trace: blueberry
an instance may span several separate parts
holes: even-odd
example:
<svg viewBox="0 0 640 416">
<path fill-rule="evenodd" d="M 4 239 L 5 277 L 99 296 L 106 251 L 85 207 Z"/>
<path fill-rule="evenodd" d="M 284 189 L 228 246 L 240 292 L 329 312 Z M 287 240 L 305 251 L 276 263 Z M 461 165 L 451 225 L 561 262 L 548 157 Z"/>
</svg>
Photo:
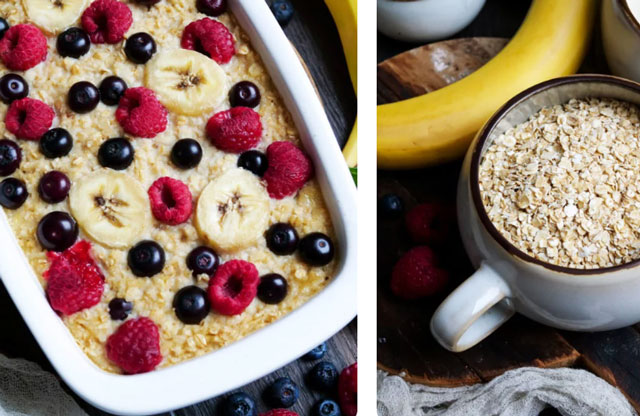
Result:
<svg viewBox="0 0 640 416">
<path fill-rule="evenodd" d="M 173 306 L 176 315 L 184 324 L 199 324 L 208 314 L 210 310 L 210 304 L 207 293 L 206 291 L 196 286 L 188 286 L 179 290 L 176 294 L 173 301 Z"/>
<path fill-rule="evenodd" d="M 82 114 L 90 112 L 96 108 L 100 100 L 100 92 L 91 82 L 82 81 L 74 84 L 70 89 L 68 95 L 68 105 L 76 113 Z"/>
<path fill-rule="evenodd" d="M 88 35 L 83 29 L 72 27 L 63 32 L 58 36 L 56 46 L 59 54 L 64 57 L 68 57 L 79 58 L 87 53 L 90 49 L 91 43 Z"/>
<path fill-rule="evenodd" d="M 133 161 L 135 152 L 130 142 L 124 138 L 111 138 L 104 142 L 100 147 L 98 153 L 98 160 L 101 166 L 117 170 L 123 170 L 129 167 Z"/>
<path fill-rule="evenodd" d="M 221 402 L 218 409 L 218 416 L 257 416 L 257 407 L 255 401 L 247 394 L 241 391 L 232 394 L 224 398 Z"/>
<path fill-rule="evenodd" d="M 261 98 L 261 94 L 259 88 L 253 83 L 249 81 L 241 81 L 233 86 L 230 92 L 229 99 L 232 107 L 236 107 L 240 106 L 253 108 L 259 105 Z"/>
<path fill-rule="evenodd" d="M 298 235 L 294 227 L 286 223 L 276 223 L 269 228 L 266 233 L 266 243 L 268 248 L 274 253 L 278 255 L 288 255 L 294 253 L 298 245 Z"/>
<path fill-rule="evenodd" d="M 325 361 L 317 363 L 307 374 L 306 381 L 309 387 L 314 390 L 326 392 L 333 392 L 336 387 L 338 379 L 338 371 L 334 365 Z"/>
<path fill-rule="evenodd" d="M 338 403 L 333 400 L 327 399 L 322 399 L 315 403 L 312 409 L 311 416 L 341 416 L 341 412 Z"/>
<path fill-rule="evenodd" d="M 11 27 L 10 26 L 8 23 L 4 18 L 0 18 L 0 39 L 2 39 L 7 30 Z"/>
<path fill-rule="evenodd" d="M 323 266 L 331 262 L 334 256 L 334 248 L 331 239 L 323 233 L 316 232 L 314 233 L 310 233 L 300 240 L 299 249 L 300 256 L 305 263 L 314 266 Z"/>
<path fill-rule="evenodd" d="M 44 249 L 58 252 L 62 252 L 74 244 L 78 236 L 78 227 L 76 222 L 67 212 L 55 211 L 44 216 L 40 221 L 37 227 L 37 238 L 41 245 Z"/>
<path fill-rule="evenodd" d="M 313 349 L 303 356 L 303 359 L 310 361 L 312 361 L 320 359 L 326 354 L 327 350 L 327 346 L 326 342 L 323 342 L 323 343 L 319 345 Z"/>
<path fill-rule="evenodd" d="M 8 139 L 0 139 L 0 176 L 7 176 L 13 174 L 18 168 L 22 159 L 22 151 L 18 144 Z"/>
<path fill-rule="evenodd" d="M 136 2 L 134 3 L 140 4 L 145 6 L 150 7 L 158 3 L 159 3 L 160 0 L 133 0 Z"/>
<path fill-rule="evenodd" d="M 118 105 L 120 99 L 127 89 L 128 87 L 124 80 L 116 76 L 109 76 L 102 81 L 99 87 L 100 95 L 102 101 L 105 105 L 112 106 Z"/>
<path fill-rule="evenodd" d="M 150 240 L 146 240 L 140 242 L 130 249 L 128 255 L 128 264 L 133 274 L 139 277 L 150 277 L 162 271 L 165 263 L 165 253 L 161 246 L 155 242 Z"/>
<path fill-rule="evenodd" d="M 41 153 L 47 158 L 51 159 L 66 156 L 71 150 L 73 146 L 73 139 L 70 133 L 66 130 L 62 128 L 54 128 L 45 133 L 41 138 L 39 142 L 39 148 Z"/>
<path fill-rule="evenodd" d="M 288 0 L 273 0 L 270 5 L 271 10 L 279 24 L 284 27 L 290 22 L 292 18 L 294 13 L 294 9 L 292 3 Z"/>
<path fill-rule="evenodd" d="M 258 176 L 262 177 L 266 171 L 268 167 L 268 161 L 267 156 L 263 153 L 259 151 L 255 150 L 250 150 L 245 152 L 244 152 L 239 156 L 237 164 L 238 167 L 248 170 Z"/>
<path fill-rule="evenodd" d="M 0 205 L 9 209 L 17 209 L 23 204 L 28 196 L 27 188 L 24 182 L 15 178 L 8 178 L 0 182 Z"/>
<path fill-rule="evenodd" d="M 108 303 L 109 312 L 111 319 L 116 320 L 125 320 L 133 308 L 133 303 L 129 302 L 122 298 L 114 298 Z"/>
<path fill-rule="evenodd" d="M 171 159 L 174 165 L 181 169 L 189 169 L 197 166 L 200 162 L 203 155 L 201 146 L 195 139 L 181 139 L 176 142 L 173 147 L 171 153 Z"/>
<path fill-rule="evenodd" d="M 209 16 L 216 17 L 222 14 L 226 11 L 227 7 L 227 0 L 197 0 L 196 5 L 198 11 Z"/>
<path fill-rule="evenodd" d="M 288 377 L 282 377 L 275 380 L 271 385 L 267 387 L 263 394 L 264 401 L 272 408 L 288 408 L 294 405 L 299 396 L 299 390 L 297 385 Z"/>
<path fill-rule="evenodd" d="M 263 302 L 267 304 L 278 304 L 285 298 L 288 292 L 288 284 L 285 278 L 279 274 L 273 273 L 262 276 L 258 288 L 258 298 Z"/>
<path fill-rule="evenodd" d="M 125 44 L 125 52 L 130 61 L 139 64 L 146 64 L 157 51 L 155 40 L 147 33 L 141 32 L 132 35 L 127 40 Z"/>
<path fill-rule="evenodd" d="M 67 196 L 70 189 L 71 183 L 67 175 L 59 171 L 51 171 L 43 175 L 39 182 L 38 189 L 40 196 L 45 202 L 52 203 L 57 203 L 63 201 Z"/>
<path fill-rule="evenodd" d="M 27 97 L 29 93 L 29 86 L 25 79 L 20 75 L 9 73 L 0 78 L 0 100 L 7 105 L 14 101 Z"/>
<path fill-rule="evenodd" d="M 386 194 L 381 197 L 378 203 L 378 212 L 380 217 L 387 219 L 395 219 L 401 216 L 403 211 L 403 205 L 402 201 L 398 195 L 389 193 L 391 194 Z"/>
<path fill-rule="evenodd" d="M 199 246 L 191 251 L 187 257 L 186 263 L 188 268 L 192 271 L 192 275 L 195 277 L 200 274 L 205 274 L 211 276 L 215 273 L 220 263 L 219 255 L 212 249 L 205 246 Z"/>
</svg>

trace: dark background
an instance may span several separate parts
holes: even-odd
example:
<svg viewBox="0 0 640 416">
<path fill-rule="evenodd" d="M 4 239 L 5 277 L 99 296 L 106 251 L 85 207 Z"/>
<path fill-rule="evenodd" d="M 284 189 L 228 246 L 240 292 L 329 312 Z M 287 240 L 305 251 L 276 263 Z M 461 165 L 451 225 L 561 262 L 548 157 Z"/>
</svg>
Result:
<svg viewBox="0 0 640 416">
<path fill-rule="evenodd" d="M 356 114 L 356 100 L 350 80 L 339 37 L 331 16 L 322 0 L 292 0 L 296 11 L 294 18 L 285 29 L 286 34 L 297 49 L 305 62 L 319 91 L 338 142 L 343 146 L 350 133 Z M 48 371 L 54 371 L 23 321 L 6 291 L 5 287 L 0 282 L 0 352 L 12 357 L 18 357 L 37 362 Z M 322 396 L 309 391 L 304 385 L 303 375 L 315 364 L 299 360 L 266 377 L 242 388 L 245 391 L 252 395 L 258 404 L 260 412 L 268 410 L 259 396 L 266 386 L 277 377 L 288 375 L 300 386 L 301 396 L 293 409 L 303 416 L 309 414 L 310 407 Z M 325 359 L 334 363 L 339 370 L 356 361 L 356 336 L 357 326 L 355 320 L 329 341 L 329 351 Z M 197 405 L 164 414 L 187 416 L 211 416 L 216 414 L 215 409 L 218 399 L 212 399 Z M 79 404 L 91 415 L 108 415 L 85 403 L 74 395 Z M 240 365 L 237 371 L 243 371 Z"/>
</svg>

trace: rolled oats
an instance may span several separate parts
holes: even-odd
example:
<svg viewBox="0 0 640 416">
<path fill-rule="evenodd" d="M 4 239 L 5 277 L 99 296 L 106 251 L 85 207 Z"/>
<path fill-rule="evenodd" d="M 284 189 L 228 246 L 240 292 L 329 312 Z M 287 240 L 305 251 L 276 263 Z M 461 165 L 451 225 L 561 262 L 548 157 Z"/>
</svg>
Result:
<svg viewBox="0 0 640 416">
<path fill-rule="evenodd" d="M 616 266 L 640 258 L 640 197 L 637 192 L 637 182 L 640 177 L 640 109 L 630 103 L 609 99 L 588 98 L 584 99 L 573 99 L 566 104 L 543 108 L 524 122 L 511 128 L 488 144 L 479 166 L 479 184 L 483 205 L 490 219 L 500 233 L 519 249 L 540 260 L 556 265 L 574 268 L 587 269 Z"/>
</svg>

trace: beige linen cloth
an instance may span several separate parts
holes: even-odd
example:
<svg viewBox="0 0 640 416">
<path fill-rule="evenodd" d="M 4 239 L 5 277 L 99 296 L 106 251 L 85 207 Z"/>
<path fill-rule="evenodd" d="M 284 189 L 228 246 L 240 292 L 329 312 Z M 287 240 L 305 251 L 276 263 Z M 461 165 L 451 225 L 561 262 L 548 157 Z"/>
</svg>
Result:
<svg viewBox="0 0 640 416">
<path fill-rule="evenodd" d="M 12 359 L 0 354 L 0 416 L 88 416 L 61 386 L 60 381 L 52 374 L 45 371 L 36 364 L 22 359 Z"/>
<path fill-rule="evenodd" d="M 378 371 L 378 400 L 377 407 L 379 416 L 536 416 L 549 405 L 555 407 L 563 416 L 637 416 L 635 411 L 620 391 L 591 373 L 576 369 L 544 369 L 527 367 L 509 371 L 489 383 L 457 388 L 437 388 L 407 383 L 402 378 Z"/>
</svg>

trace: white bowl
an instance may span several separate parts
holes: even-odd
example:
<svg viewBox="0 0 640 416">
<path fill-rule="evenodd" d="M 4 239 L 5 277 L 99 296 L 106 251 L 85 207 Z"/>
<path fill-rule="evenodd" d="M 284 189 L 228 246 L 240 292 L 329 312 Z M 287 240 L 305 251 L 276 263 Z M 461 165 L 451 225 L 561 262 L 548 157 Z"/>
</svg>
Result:
<svg viewBox="0 0 640 416">
<path fill-rule="evenodd" d="M 431 41 L 446 38 L 466 27 L 477 15 L 483 7 L 485 0 L 418 0 L 408 1 L 386 0 L 377 0 L 377 8 L 378 30 L 388 36 L 401 41 L 418 42 Z"/>
<path fill-rule="evenodd" d="M 229 0 L 230 8 L 258 51 L 293 117 L 306 150 L 314 161 L 316 174 L 336 230 L 339 263 L 337 275 L 323 291 L 292 313 L 233 344 L 198 358 L 145 374 L 127 376 L 108 373 L 95 366 L 81 350 L 66 327 L 49 305 L 42 288 L 20 248 L 7 221 L 4 211 L 0 210 L 0 276 L 10 295 L 40 346 L 62 379 L 83 399 L 102 410 L 123 415 L 154 414 L 189 405 L 219 395 L 248 383 L 285 365 L 332 336 L 356 316 L 356 190 L 320 101 L 296 54 L 264 0 Z"/>
</svg>

